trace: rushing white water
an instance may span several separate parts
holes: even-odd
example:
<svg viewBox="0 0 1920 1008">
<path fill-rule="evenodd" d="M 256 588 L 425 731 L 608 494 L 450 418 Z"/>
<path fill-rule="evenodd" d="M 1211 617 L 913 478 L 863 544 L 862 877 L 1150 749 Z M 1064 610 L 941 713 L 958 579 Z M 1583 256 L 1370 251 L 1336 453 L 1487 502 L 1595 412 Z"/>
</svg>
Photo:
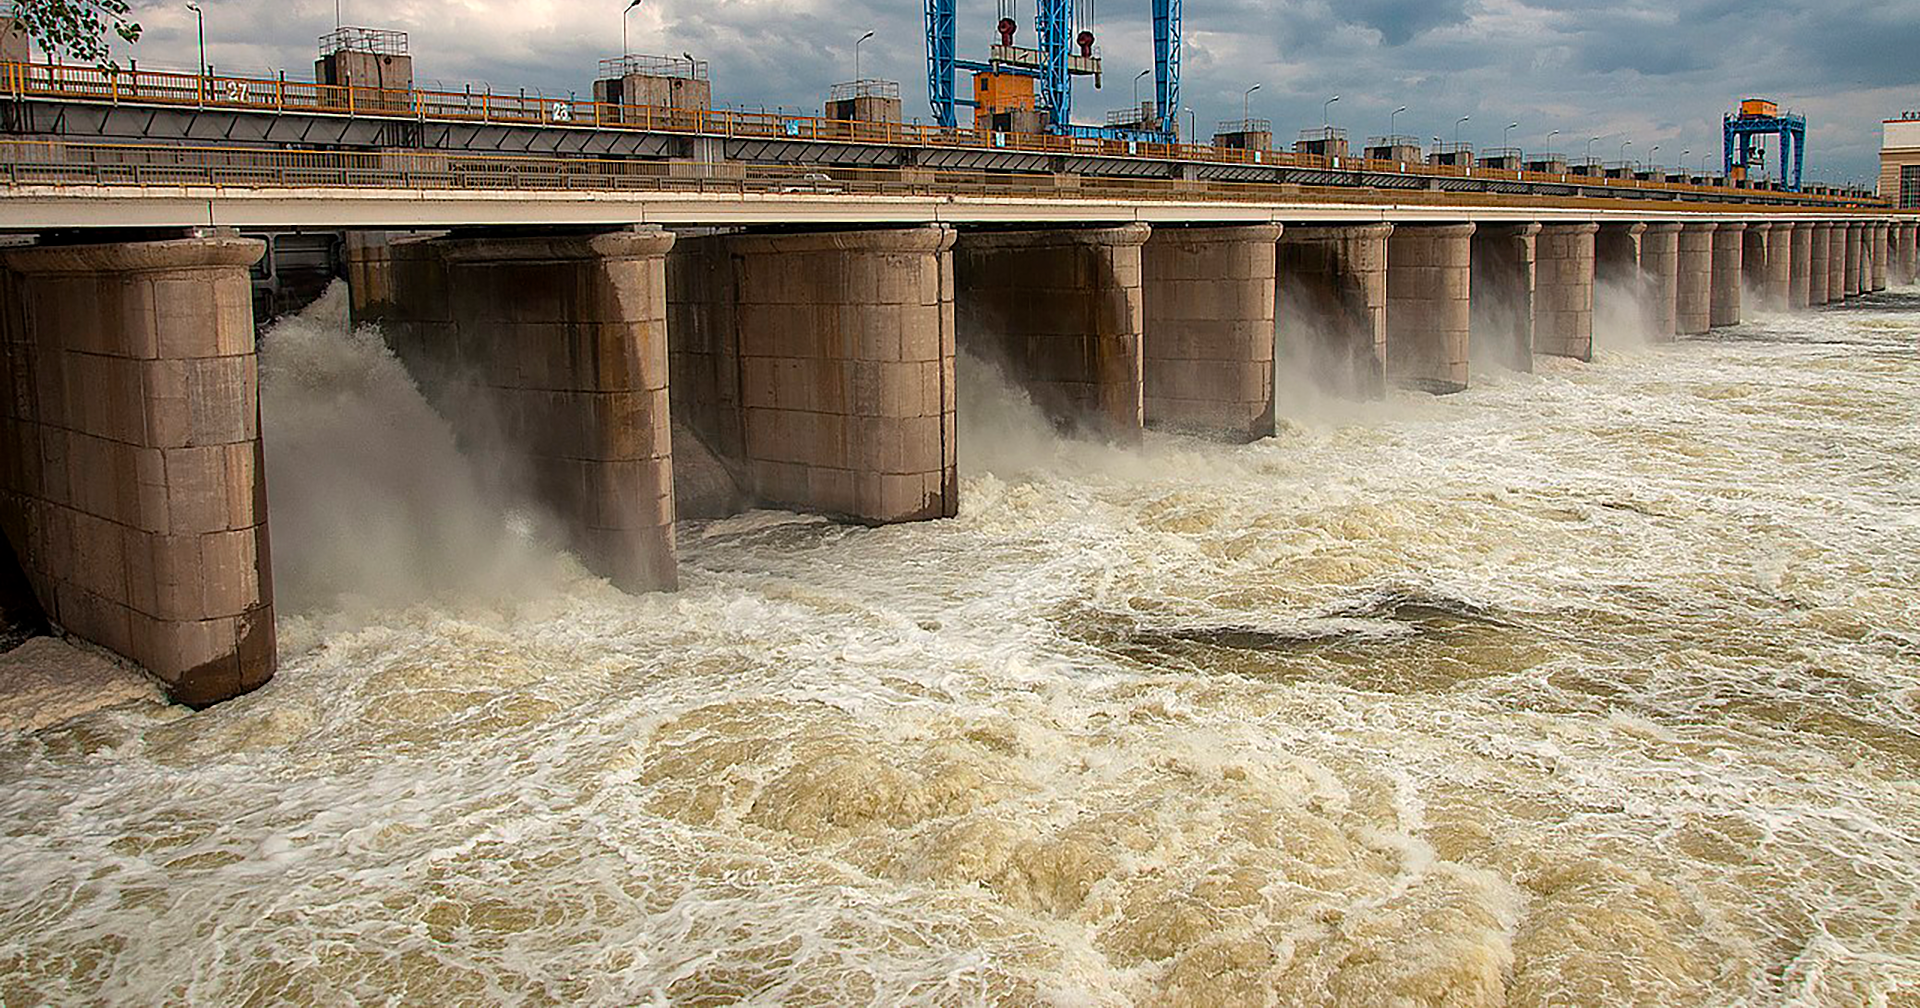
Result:
<svg viewBox="0 0 1920 1008">
<path fill-rule="evenodd" d="M 448 469 L 446 430 L 371 417 L 354 400 L 415 417 L 402 375 L 372 341 L 344 337 L 336 318 L 290 322 L 267 343 L 268 410 L 295 410 L 309 428 L 295 457 L 271 440 L 295 412 L 267 418 L 281 577 L 306 577 L 305 610 L 282 613 L 289 654 L 268 688 L 194 716 L 152 706 L 108 711 L 64 728 L 0 739 L 0 1002 L 340 1003 L 1911 1004 L 1920 995 L 1920 296 L 1756 321 L 1713 338 L 1605 351 L 1595 364 L 1540 361 L 1540 373 L 1475 375 L 1475 388 L 1345 406 L 1288 397 L 1280 436 L 1242 448 L 1153 436 L 1133 449 L 1058 441 L 987 369 L 967 361 L 962 373 L 963 512 L 956 520 L 874 530 L 767 512 L 686 527 L 682 592 L 634 599 L 553 558 L 505 503 L 441 498 L 411 513 L 404 466 L 339 487 L 345 475 L 316 461 L 329 443 L 366 444 L 464 487 L 490 481 Z M 325 502 L 328 554 L 339 571 L 364 573 L 411 522 L 457 506 L 390 569 L 427 575 L 414 605 L 359 600 L 323 572 L 288 573 L 288 495 Z M 445 567 L 488 574 L 464 595 Z"/>
</svg>

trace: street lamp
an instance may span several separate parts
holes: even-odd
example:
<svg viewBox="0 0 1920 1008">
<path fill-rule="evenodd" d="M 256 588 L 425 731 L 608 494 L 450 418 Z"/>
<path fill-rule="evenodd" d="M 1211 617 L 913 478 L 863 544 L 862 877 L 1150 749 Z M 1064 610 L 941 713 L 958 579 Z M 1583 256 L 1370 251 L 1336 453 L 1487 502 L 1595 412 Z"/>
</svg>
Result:
<svg viewBox="0 0 1920 1008">
<path fill-rule="evenodd" d="M 1456 151 L 1459 147 L 1460 142 L 1459 137 L 1459 127 L 1471 119 L 1470 115 L 1464 115 L 1456 121 L 1455 127 L 1454 142 Z"/>
<path fill-rule="evenodd" d="M 1510 134 L 1512 130 L 1517 128 L 1519 124 L 1516 122 L 1508 124 L 1503 130 L 1503 136 L 1502 145 L 1503 151 L 1510 148 Z"/>
<path fill-rule="evenodd" d="M 1197 143 L 1197 118 L 1194 111 L 1191 107 L 1187 107 L 1185 111 L 1189 119 L 1189 135 L 1186 142 L 1191 145 Z"/>
<path fill-rule="evenodd" d="M 202 9 L 197 3 L 189 2 L 185 6 L 196 15 L 199 53 L 199 74 L 203 80 L 207 75 L 207 70 L 204 27 L 204 15 Z"/>
<path fill-rule="evenodd" d="M 1138 85 L 1141 79 L 1151 72 L 1152 68 L 1146 68 L 1136 74 L 1132 81 L 1133 89 L 1133 106 L 1136 110 L 1140 108 L 1140 104 L 1138 100 Z"/>
<path fill-rule="evenodd" d="M 1624 167 L 1625 161 L 1625 149 L 1630 146 L 1632 142 L 1629 140 L 1625 140 L 1621 143 L 1620 148 L 1619 161 Z"/>
<path fill-rule="evenodd" d="M 1390 115 L 1389 138 L 1393 136 L 1395 132 L 1395 120 L 1398 114 L 1403 113 L 1409 109 L 1405 106 L 1401 106 L 1393 111 Z"/>
<path fill-rule="evenodd" d="M 1340 100 L 1340 95 L 1333 95 L 1323 103 L 1323 129 L 1330 126 L 1330 105 Z"/>
<path fill-rule="evenodd" d="M 622 32 L 623 56 L 631 55 L 628 30 L 629 16 L 633 10 L 641 6 L 642 0 L 630 0 L 622 12 Z"/>
<path fill-rule="evenodd" d="M 1680 166 L 1683 177 L 1691 171 L 1688 162 L 1691 153 L 1691 149 L 1683 149 Z"/>
<path fill-rule="evenodd" d="M 1249 128 L 1246 124 L 1250 122 L 1250 95 L 1254 92 L 1260 90 L 1262 85 L 1257 83 L 1246 90 L 1243 95 L 1243 129 Z"/>
<path fill-rule="evenodd" d="M 1553 138 L 1562 132 L 1556 129 L 1551 131 L 1547 134 L 1546 141 L 1547 153 L 1551 153 Z"/>
<path fill-rule="evenodd" d="M 862 80 L 861 71 L 861 45 L 876 34 L 870 30 L 856 40 L 854 47 L 855 63 L 855 73 L 854 78 L 856 82 Z"/>
<path fill-rule="evenodd" d="M 1649 149 L 1649 169 L 1654 172 L 1658 172 L 1657 152 L 1661 149 L 1660 145 L 1655 145 Z"/>
<path fill-rule="evenodd" d="M 1596 136 L 1590 138 L 1587 144 L 1585 163 L 1590 165 L 1593 161 L 1592 150 L 1593 144 L 1597 142 L 1600 137 Z"/>
</svg>

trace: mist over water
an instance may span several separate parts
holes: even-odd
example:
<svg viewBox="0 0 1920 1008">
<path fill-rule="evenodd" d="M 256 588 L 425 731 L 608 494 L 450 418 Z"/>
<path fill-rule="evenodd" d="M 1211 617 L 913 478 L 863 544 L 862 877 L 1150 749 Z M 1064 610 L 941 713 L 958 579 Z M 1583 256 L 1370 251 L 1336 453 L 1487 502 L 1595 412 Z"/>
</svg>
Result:
<svg viewBox="0 0 1920 1008">
<path fill-rule="evenodd" d="M 1877 1004 L 1920 998 L 1920 296 L 1910 290 L 1839 310 L 1772 316 L 1680 344 L 1643 345 L 1608 311 L 1594 365 L 1541 357 L 1532 375 L 1477 368 L 1468 392 L 1352 404 L 1283 396 L 1278 437 L 1236 448 L 1150 433 L 1136 449 L 1060 439 L 990 364 L 960 361 L 962 510 L 957 520 L 866 530 L 771 511 L 682 526 L 683 592 L 626 597 L 547 549 L 478 459 L 460 454 L 376 338 L 314 312 L 268 338 L 263 389 L 280 614 L 305 635 L 268 688 L 196 715 L 122 708 L 0 748 L 0 1001 L 714 1004 Z"/>
</svg>

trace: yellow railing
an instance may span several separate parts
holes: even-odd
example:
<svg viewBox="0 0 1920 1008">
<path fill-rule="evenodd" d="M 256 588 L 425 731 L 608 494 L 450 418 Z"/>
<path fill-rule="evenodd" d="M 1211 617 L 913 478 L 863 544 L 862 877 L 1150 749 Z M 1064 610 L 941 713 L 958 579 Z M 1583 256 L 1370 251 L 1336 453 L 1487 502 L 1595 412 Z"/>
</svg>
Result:
<svg viewBox="0 0 1920 1008">
<path fill-rule="evenodd" d="M 1274 166 L 1403 175 L 1416 178 L 1464 178 L 1575 185 L 1615 190 L 1739 197 L 1759 194 L 1782 203 L 1880 205 L 1878 201 L 1849 197 L 1689 184 L 1346 158 L 1190 144 L 1165 144 L 967 130 L 946 130 L 916 123 L 872 123 L 773 113 L 619 105 L 515 93 L 383 89 L 329 85 L 279 78 L 256 78 L 59 64 L 0 63 L 0 84 L 11 97 L 273 112 L 295 112 L 437 122 L 468 122 L 628 130 L 750 138 L 811 140 L 913 147 L 988 148 L 1050 154 Z"/>
</svg>

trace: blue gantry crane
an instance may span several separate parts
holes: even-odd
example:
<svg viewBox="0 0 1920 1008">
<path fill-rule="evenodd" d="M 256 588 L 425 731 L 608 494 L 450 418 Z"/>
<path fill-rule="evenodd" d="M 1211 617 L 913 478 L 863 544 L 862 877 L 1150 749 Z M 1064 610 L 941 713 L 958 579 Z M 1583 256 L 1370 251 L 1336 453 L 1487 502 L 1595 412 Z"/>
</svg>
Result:
<svg viewBox="0 0 1920 1008">
<path fill-rule="evenodd" d="M 1727 177 L 1736 180 L 1749 178 L 1756 164 L 1764 164 L 1765 150 L 1761 138 L 1772 134 L 1779 137 L 1779 182 L 1791 191 L 1801 191 L 1806 127 L 1804 117 L 1790 112 L 1782 115 L 1776 102 L 1764 99 L 1748 98 L 1742 100 L 1736 112 L 1727 114 L 1723 119 L 1724 167 Z"/>
<path fill-rule="evenodd" d="M 957 129 L 956 106 L 973 107 L 976 126 L 997 131 L 1036 132 L 1102 139 L 1172 142 L 1176 141 L 1179 103 L 1182 0 L 1152 0 L 1155 62 L 1155 99 L 1150 115 L 1129 116 L 1129 122 L 1096 126 L 1072 123 L 1072 77 L 1092 75 L 1098 88 L 1102 73 L 1091 26 L 1084 18 L 1090 2 L 1076 11 L 1075 0 L 1035 0 L 1036 48 L 1015 46 L 1014 0 L 1000 0 L 999 43 L 991 47 L 986 61 L 959 58 L 956 47 L 956 0 L 925 0 L 928 61 L 928 90 L 935 123 L 945 129 Z M 962 69 L 973 73 L 973 98 L 962 98 L 955 94 L 955 74 Z"/>
</svg>

